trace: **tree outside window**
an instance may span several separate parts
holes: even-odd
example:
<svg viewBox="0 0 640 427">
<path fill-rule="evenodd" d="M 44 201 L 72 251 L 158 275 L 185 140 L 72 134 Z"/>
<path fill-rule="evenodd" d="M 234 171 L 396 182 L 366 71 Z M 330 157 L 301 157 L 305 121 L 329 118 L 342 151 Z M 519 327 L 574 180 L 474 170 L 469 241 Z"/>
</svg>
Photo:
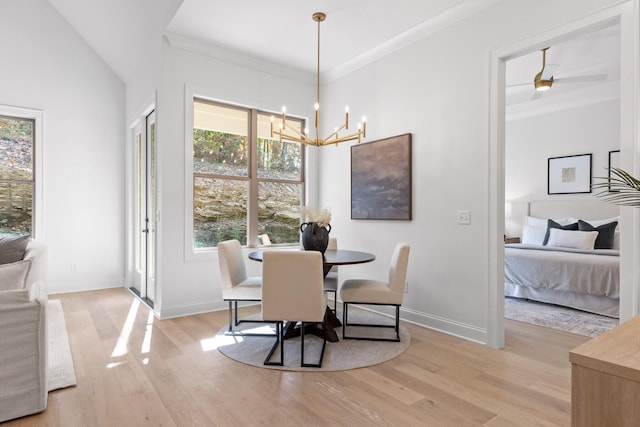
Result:
<svg viewBox="0 0 640 427">
<path fill-rule="evenodd" d="M 34 140 L 35 120 L 6 116 L 0 116 L 0 234 L 19 235 L 32 234 L 33 226 L 33 205 L 35 180 L 34 175 Z"/>
<path fill-rule="evenodd" d="M 255 110 L 236 107 L 195 99 L 194 105 L 193 154 L 193 174 L 194 194 L 193 207 L 194 235 L 193 248 L 215 247 L 220 240 L 237 239 L 244 245 L 258 243 L 258 235 L 268 234 L 271 244 L 299 243 L 300 208 L 303 198 L 304 179 L 303 166 L 303 150 L 300 144 L 270 138 L 270 115 Z M 302 129 L 304 121 L 293 118 L 289 121 Z"/>
</svg>

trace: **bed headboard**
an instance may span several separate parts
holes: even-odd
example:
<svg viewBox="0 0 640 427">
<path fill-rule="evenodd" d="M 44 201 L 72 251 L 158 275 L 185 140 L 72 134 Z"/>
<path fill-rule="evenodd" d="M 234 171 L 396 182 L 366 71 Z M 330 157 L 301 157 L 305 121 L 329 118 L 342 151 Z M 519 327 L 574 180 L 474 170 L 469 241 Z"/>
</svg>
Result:
<svg viewBox="0 0 640 427">
<path fill-rule="evenodd" d="M 618 206 L 598 200 L 556 200 L 534 201 L 529 202 L 529 215 L 541 218 L 562 218 L 573 217 L 581 219 L 590 220 L 606 219 L 618 216 L 620 214 L 620 210 Z"/>
</svg>

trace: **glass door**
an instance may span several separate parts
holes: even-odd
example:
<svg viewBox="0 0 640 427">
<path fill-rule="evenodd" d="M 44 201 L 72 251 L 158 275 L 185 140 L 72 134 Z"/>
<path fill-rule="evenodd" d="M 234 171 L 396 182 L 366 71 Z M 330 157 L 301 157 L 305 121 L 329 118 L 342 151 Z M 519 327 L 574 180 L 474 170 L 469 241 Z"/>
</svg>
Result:
<svg viewBox="0 0 640 427">
<path fill-rule="evenodd" d="M 156 190 L 156 130 L 155 111 L 153 111 L 134 129 L 135 159 L 136 170 L 135 175 L 135 205 L 136 209 L 135 216 L 136 220 L 135 265 L 134 283 L 132 290 L 144 301 L 152 307 L 155 296 L 156 250 L 156 231 L 157 213 Z"/>
</svg>

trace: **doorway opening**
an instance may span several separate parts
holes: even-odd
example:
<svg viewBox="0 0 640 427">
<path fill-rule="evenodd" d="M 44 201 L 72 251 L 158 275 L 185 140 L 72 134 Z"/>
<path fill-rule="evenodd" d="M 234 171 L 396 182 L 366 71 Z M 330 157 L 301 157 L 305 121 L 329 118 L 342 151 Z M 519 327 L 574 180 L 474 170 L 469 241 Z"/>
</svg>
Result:
<svg viewBox="0 0 640 427">
<path fill-rule="evenodd" d="M 599 224 L 604 221 L 618 222 L 619 208 L 597 200 L 589 187 L 593 178 L 606 176 L 611 153 L 620 153 L 620 21 L 556 41 L 530 53 L 511 58 L 506 62 L 504 143 L 505 163 L 505 318 L 587 336 L 603 332 L 616 325 L 619 307 L 619 258 L 608 254 L 601 266 L 592 253 L 579 254 L 547 241 L 547 220 L 551 219 L 566 227 L 581 220 Z M 584 170 L 583 182 L 576 179 L 558 182 L 554 177 L 556 164 L 565 164 L 564 169 L 575 171 L 574 163 Z M 594 276 L 591 282 L 579 278 L 582 262 L 593 261 Z M 542 80 L 551 86 L 538 87 L 548 90 L 540 91 L 534 86 Z M 617 273 L 598 276 L 600 270 Z M 519 245 L 541 246 L 540 250 Z M 608 249 L 619 249 L 619 238 L 615 246 Z"/>
<path fill-rule="evenodd" d="M 489 294 L 487 310 L 487 344 L 496 348 L 504 348 L 504 241 L 505 229 L 505 163 L 506 147 L 505 143 L 506 123 L 506 65 L 508 61 L 585 34 L 600 30 L 619 23 L 620 27 L 620 102 L 620 149 L 622 153 L 619 167 L 637 175 L 640 171 L 640 164 L 633 160 L 638 153 L 637 110 L 635 99 L 640 82 L 637 72 L 639 42 L 635 36 L 640 26 L 634 15 L 634 2 L 627 2 L 590 15 L 539 35 L 491 51 L 491 93 L 490 102 L 489 211 L 489 233 L 491 237 L 488 242 L 489 260 Z M 640 213 L 623 207 L 620 211 L 620 225 L 629 229 L 621 234 L 620 281 L 620 317 L 623 322 L 638 313 L 638 289 L 640 285 L 640 272 L 633 261 L 637 256 L 640 243 L 635 236 Z M 546 175 L 546 165 L 541 168 Z"/>
</svg>

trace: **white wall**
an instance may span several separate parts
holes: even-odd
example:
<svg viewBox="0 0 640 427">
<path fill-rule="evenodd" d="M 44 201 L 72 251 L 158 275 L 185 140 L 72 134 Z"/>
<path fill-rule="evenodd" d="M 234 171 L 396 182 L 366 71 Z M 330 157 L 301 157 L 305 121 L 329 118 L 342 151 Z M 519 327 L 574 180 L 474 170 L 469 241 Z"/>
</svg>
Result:
<svg viewBox="0 0 640 427">
<path fill-rule="evenodd" d="M 279 111 L 284 104 L 291 115 L 309 116 L 313 110 L 314 89 L 312 76 L 297 76 L 286 78 L 269 71 L 269 64 L 256 63 L 251 67 L 238 65 L 232 62 L 217 60 L 207 54 L 174 47 L 165 42 L 163 54 L 161 85 L 158 91 L 157 115 L 158 125 L 158 160 L 160 221 L 158 225 L 159 246 L 158 251 L 158 289 L 155 310 L 163 318 L 225 308 L 227 304 L 222 302 L 217 250 L 195 255 L 187 247 L 192 243 L 186 234 L 187 221 L 192 221 L 191 212 L 187 212 L 187 195 L 192 185 L 191 177 L 185 170 L 186 151 L 190 153 L 192 149 L 185 135 L 192 132 L 192 123 L 185 122 L 185 102 L 191 108 L 191 100 L 184 101 L 187 89 L 198 95 L 230 103 L 271 111 Z M 249 274 L 260 274 L 261 264 L 247 260 Z M 318 181 L 311 154 L 310 159 L 310 183 Z M 317 197 L 312 187 L 311 197 Z M 197 51 L 201 46 L 192 45 Z"/>
<path fill-rule="evenodd" d="M 404 300 L 402 317 L 438 329 L 487 343 L 487 304 L 490 284 L 488 278 L 489 170 L 489 124 L 490 90 L 489 83 L 490 65 L 489 54 L 495 48 L 574 20 L 613 1 L 540 1 L 533 9 L 530 2 L 518 0 L 502 2 L 486 11 L 438 32 L 324 86 L 326 103 L 330 104 L 324 117 L 327 127 L 340 120 L 341 106 L 348 102 L 355 118 L 361 112 L 368 117 L 368 141 L 409 132 L 413 133 L 413 220 L 396 222 L 350 220 L 350 172 L 350 147 L 346 145 L 321 151 L 321 204 L 333 208 L 332 235 L 338 237 L 340 247 L 373 251 L 379 259 L 371 265 L 340 269 L 341 280 L 357 276 L 386 277 L 391 251 L 396 241 L 408 241 L 412 246 L 408 270 L 409 291 Z M 471 213 L 471 225 L 456 225 L 457 210 L 468 209 Z"/>
<path fill-rule="evenodd" d="M 37 236 L 45 240 L 49 249 L 48 293 L 84 290 L 124 285 L 124 84 L 86 44 L 46 0 L 3 1 L 0 15 L 0 50 L 3 60 L 0 69 L 0 104 L 43 110 L 44 116 L 44 139 L 37 147 L 44 150 L 44 188 L 39 190 L 44 192 L 44 231 Z M 71 264 L 77 265 L 77 271 L 71 272 Z"/>
<path fill-rule="evenodd" d="M 524 217 L 527 213 L 527 202 L 535 200 L 586 200 L 595 198 L 592 193 L 568 195 L 547 195 L 547 158 L 581 154 L 592 154 L 592 177 L 607 177 L 608 157 L 609 151 L 620 150 L 620 115 L 619 100 L 607 101 L 506 122 L 505 135 L 506 142 L 505 175 L 505 201 L 511 204 L 511 217 L 506 218 L 506 234 L 510 236 L 520 236 Z"/>
</svg>

